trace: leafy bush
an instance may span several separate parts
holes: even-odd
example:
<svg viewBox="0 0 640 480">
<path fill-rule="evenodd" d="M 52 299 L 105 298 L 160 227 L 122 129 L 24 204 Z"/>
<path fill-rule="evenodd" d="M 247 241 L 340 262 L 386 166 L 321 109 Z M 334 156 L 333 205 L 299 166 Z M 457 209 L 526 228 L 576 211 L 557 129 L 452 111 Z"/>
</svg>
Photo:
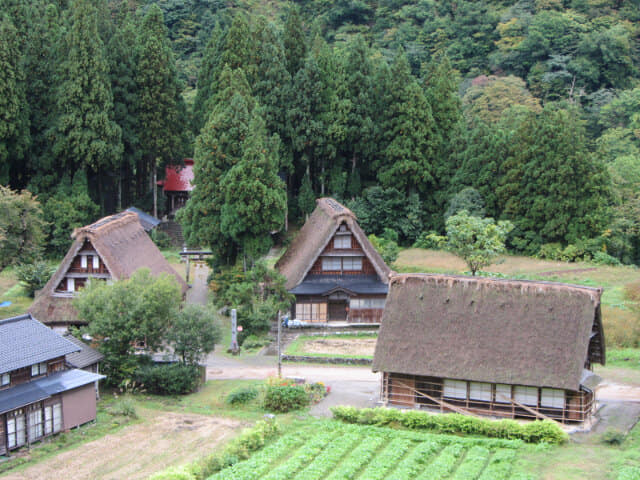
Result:
<svg viewBox="0 0 640 480">
<path fill-rule="evenodd" d="M 252 386 L 253 387 L 242 387 L 234 390 L 227 395 L 225 402 L 231 405 L 238 405 L 245 404 L 253 400 L 257 397 L 259 392 L 257 388 Z"/>
<path fill-rule="evenodd" d="M 268 386 L 266 392 L 264 402 L 264 408 L 271 411 L 283 413 L 303 408 L 309 405 L 310 401 L 308 394 L 303 386 L 297 386 L 283 385 L 281 386 Z"/>
<path fill-rule="evenodd" d="M 270 344 L 272 341 L 269 337 L 262 337 L 255 335 L 249 335 L 243 340 L 242 346 L 246 349 L 254 349 L 261 348 Z"/>
<path fill-rule="evenodd" d="M 151 476 L 148 480 L 195 480 L 198 478 L 194 472 L 192 467 L 188 466 L 180 466 L 178 467 L 171 467 L 161 472 L 155 474 Z"/>
<path fill-rule="evenodd" d="M 621 261 L 605 252 L 599 251 L 594 254 L 592 259 L 593 263 L 600 265 L 604 265 L 617 266 L 621 265 Z"/>
<path fill-rule="evenodd" d="M 381 256 L 386 264 L 390 264 L 394 262 L 397 258 L 399 254 L 399 248 L 397 243 L 393 239 L 389 239 L 384 237 L 378 237 L 371 233 L 368 238 L 371 243 Z M 385 228 L 385 233 L 386 235 L 386 230 L 390 230 Z M 397 234 L 395 234 L 395 238 L 397 239 Z"/>
<path fill-rule="evenodd" d="M 134 403 L 132 399 L 127 397 L 121 397 L 112 405 L 109 411 L 112 415 L 117 416 L 122 416 L 130 418 L 137 418 L 137 414 Z"/>
<path fill-rule="evenodd" d="M 138 369 L 136 373 L 136 381 L 144 385 L 148 392 L 163 395 L 171 395 L 186 394 L 195 391 L 200 382 L 200 372 L 199 367 L 192 365 L 188 365 L 177 363 L 172 364 L 153 366 L 148 366 Z"/>
<path fill-rule="evenodd" d="M 24 283 L 26 291 L 29 297 L 33 297 L 36 291 L 44 287 L 44 286 L 55 271 L 56 270 L 46 262 L 42 261 L 37 261 L 30 264 L 21 264 L 16 267 L 16 275 L 19 280 Z"/>
<path fill-rule="evenodd" d="M 309 397 L 310 403 L 317 403 L 325 397 L 327 393 L 327 389 L 325 385 L 321 382 L 316 382 L 318 383 L 305 384 L 304 388 L 307 393 Z"/>
<path fill-rule="evenodd" d="M 548 243 L 541 246 L 537 256 L 542 259 L 553 260 L 560 260 L 561 258 L 563 248 L 560 243 Z"/>
<path fill-rule="evenodd" d="M 615 429 L 607 429 L 601 437 L 601 441 L 606 444 L 611 445 L 621 445 L 624 441 L 626 437 L 623 431 Z"/>
<path fill-rule="evenodd" d="M 359 409 L 352 407 L 339 406 L 331 409 L 334 417 L 347 423 L 351 423 L 382 426 L 387 425 L 400 425 L 408 429 L 430 430 L 436 433 L 461 433 L 473 435 L 481 435 L 494 438 L 519 439 L 529 443 L 541 443 L 560 444 L 568 441 L 568 436 L 557 423 L 549 421 L 535 421 L 523 424 L 510 420 L 495 420 L 483 419 L 456 414 L 434 415 L 413 410 L 404 411 L 395 409 L 378 408 L 372 409 Z"/>
<path fill-rule="evenodd" d="M 160 249 L 168 249 L 172 247 L 172 240 L 170 236 L 165 232 L 156 228 L 151 231 L 150 236 L 152 240 L 156 245 Z"/>
<path fill-rule="evenodd" d="M 414 248 L 419 248 L 440 250 L 445 248 L 447 241 L 447 237 L 445 236 L 439 235 L 435 232 L 431 231 L 431 232 L 422 232 L 413 245 Z"/>
</svg>

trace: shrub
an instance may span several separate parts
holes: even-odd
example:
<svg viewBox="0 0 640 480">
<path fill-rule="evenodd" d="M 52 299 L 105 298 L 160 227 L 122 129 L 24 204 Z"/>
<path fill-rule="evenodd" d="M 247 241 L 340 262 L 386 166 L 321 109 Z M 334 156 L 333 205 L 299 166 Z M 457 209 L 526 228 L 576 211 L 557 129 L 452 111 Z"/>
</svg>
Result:
<svg viewBox="0 0 640 480">
<path fill-rule="evenodd" d="M 43 288 L 55 270 L 47 262 L 41 261 L 37 261 L 31 264 L 21 264 L 16 267 L 16 275 L 19 280 L 24 283 L 26 292 L 29 297 L 34 297 L 35 292 L 40 289 Z"/>
<path fill-rule="evenodd" d="M 248 335 L 244 340 L 242 344 L 245 349 L 255 349 L 260 348 L 266 346 L 270 344 L 272 340 L 266 337 L 260 337 L 256 335 Z"/>
<path fill-rule="evenodd" d="M 440 250 L 445 248 L 447 241 L 447 237 L 439 235 L 435 232 L 422 232 L 413 245 L 414 248 L 419 248 Z"/>
<path fill-rule="evenodd" d="M 122 416 L 135 419 L 137 418 L 137 414 L 134 403 L 132 399 L 127 397 L 121 397 L 112 405 L 110 409 L 110 413 L 115 416 Z"/>
<path fill-rule="evenodd" d="M 225 402 L 231 405 L 238 405 L 245 404 L 253 400 L 257 397 L 259 392 L 257 388 L 252 386 L 253 387 L 242 387 L 234 390 L 227 395 Z"/>
<path fill-rule="evenodd" d="M 327 392 L 325 385 L 321 382 L 316 382 L 318 383 L 305 384 L 304 388 L 307 393 L 309 397 L 310 403 L 316 403 L 326 396 Z"/>
<path fill-rule="evenodd" d="M 549 421 L 535 421 L 523 424 L 510 420 L 492 420 L 478 418 L 457 414 L 434 415 L 413 410 L 403 411 L 395 409 L 378 408 L 372 409 L 357 409 L 353 407 L 340 406 L 331 408 L 334 417 L 348 423 L 382 426 L 392 424 L 398 424 L 408 429 L 429 430 L 439 433 L 481 435 L 489 437 L 511 439 L 520 439 L 530 443 L 541 443 L 560 444 L 568 441 L 568 436 L 557 423 Z"/>
<path fill-rule="evenodd" d="M 297 410 L 308 406 L 310 402 L 308 394 L 302 386 L 268 386 L 266 392 L 264 402 L 264 408 L 271 411 L 285 413 L 293 410 Z"/>
<path fill-rule="evenodd" d="M 196 480 L 197 477 L 189 466 L 181 466 L 179 467 L 171 467 L 161 472 L 155 474 L 151 476 L 148 480 Z"/>
<path fill-rule="evenodd" d="M 605 431 L 601 437 L 601 441 L 606 444 L 611 445 L 621 445 L 625 440 L 626 436 L 622 431 L 615 429 L 609 429 Z"/>
<path fill-rule="evenodd" d="M 600 265 L 604 265 L 617 266 L 621 265 L 621 261 L 605 252 L 599 251 L 594 254 L 592 259 L 593 263 Z"/>
<path fill-rule="evenodd" d="M 153 366 L 148 366 L 138 369 L 136 373 L 136 381 L 144 385 L 148 392 L 163 395 L 171 395 L 186 394 L 195 391 L 200 382 L 200 369 L 196 366 L 177 363 L 172 364 Z"/>
<path fill-rule="evenodd" d="M 170 236 L 166 232 L 159 230 L 156 228 L 151 231 L 150 236 L 152 240 L 156 245 L 160 249 L 168 249 L 172 247 L 172 240 Z"/>
<path fill-rule="evenodd" d="M 542 259 L 553 260 L 560 260 L 562 253 L 562 245 L 559 243 L 548 243 L 541 246 L 537 256 Z"/>
</svg>

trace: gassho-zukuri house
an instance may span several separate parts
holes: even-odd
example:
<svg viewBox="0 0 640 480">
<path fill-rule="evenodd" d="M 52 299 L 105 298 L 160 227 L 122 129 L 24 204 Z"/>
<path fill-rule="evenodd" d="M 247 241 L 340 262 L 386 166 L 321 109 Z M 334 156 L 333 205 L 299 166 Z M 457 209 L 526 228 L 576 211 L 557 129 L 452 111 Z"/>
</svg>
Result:
<svg viewBox="0 0 640 480">
<path fill-rule="evenodd" d="M 582 422 L 595 411 L 595 389 L 599 379 L 591 370 L 593 363 L 605 364 L 605 351 L 600 302 L 602 289 L 544 282 L 500 280 L 482 278 L 423 274 L 393 275 L 377 343 L 372 367 L 375 372 L 383 372 L 381 398 L 385 404 L 415 408 L 426 408 L 513 418 L 552 418 L 562 422 Z"/>
<path fill-rule="evenodd" d="M 166 273 L 174 276 L 184 294 L 188 288 L 186 283 L 170 265 L 142 227 L 136 213 L 126 211 L 103 218 L 92 224 L 75 230 L 73 234 L 74 241 L 58 269 L 37 296 L 28 312 L 48 326 L 58 331 L 64 331 L 71 325 L 80 325 L 72 300 L 77 291 L 83 287 L 90 278 L 107 281 L 128 278 L 139 268 L 148 268 L 153 276 Z"/>
<path fill-rule="evenodd" d="M 96 416 L 96 396 L 94 384 L 105 376 L 79 369 L 70 369 L 65 357 L 82 349 L 30 316 L 25 315 L 0 320 L 0 406 L 0 455 L 5 455 L 9 451 L 94 420 Z"/>
<path fill-rule="evenodd" d="M 321 322 L 377 323 L 381 320 L 387 292 L 390 270 L 358 224 L 354 213 L 332 198 L 317 199 L 317 206 L 287 250 L 276 264 L 276 268 L 286 277 L 286 289 L 296 297 L 290 319 L 302 322 Z"/>
</svg>

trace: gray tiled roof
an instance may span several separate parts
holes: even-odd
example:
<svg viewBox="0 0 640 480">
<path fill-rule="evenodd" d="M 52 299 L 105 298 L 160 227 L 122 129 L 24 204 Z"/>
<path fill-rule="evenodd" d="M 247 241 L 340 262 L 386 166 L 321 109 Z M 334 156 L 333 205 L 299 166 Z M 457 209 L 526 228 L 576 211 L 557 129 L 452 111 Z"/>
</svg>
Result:
<svg viewBox="0 0 640 480">
<path fill-rule="evenodd" d="M 0 391 L 0 414 L 46 399 L 53 395 L 67 391 L 92 383 L 105 377 L 105 376 L 81 370 L 75 369 L 55 373 L 31 382 L 24 383 L 8 389 Z"/>
<path fill-rule="evenodd" d="M 0 373 L 4 373 L 79 351 L 79 347 L 33 318 L 29 313 L 19 316 L 0 320 Z"/>
<path fill-rule="evenodd" d="M 161 220 L 151 215 L 150 215 L 135 207 L 131 207 L 125 210 L 130 212 L 137 213 L 140 223 L 145 231 L 149 232 L 160 224 Z"/>
<path fill-rule="evenodd" d="M 355 294 L 375 294 L 386 295 L 388 291 L 388 286 L 379 280 L 377 276 L 373 275 L 308 275 L 304 281 L 294 288 L 289 291 L 296 295 L 324 295 L 336 289 L 344 289 Z"/>
<path fill-rule="evenodd" d="M 65 334 L 64 338 L 72 342 L 82 349 L 77 352 L 69 354 L 65 357 L 67 361 L 72 367 L 81 369 L 99 362 L 104 358 L 104 355 L 86 344 L 81 340 L 74 337 L 70 334 Z"/>
</svg>

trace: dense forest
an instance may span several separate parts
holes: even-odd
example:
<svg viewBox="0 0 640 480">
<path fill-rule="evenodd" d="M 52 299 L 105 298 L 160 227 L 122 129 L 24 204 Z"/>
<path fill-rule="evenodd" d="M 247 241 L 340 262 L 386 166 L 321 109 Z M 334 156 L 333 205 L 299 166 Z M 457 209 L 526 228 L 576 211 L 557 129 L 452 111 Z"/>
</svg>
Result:
<svg viewBox="0 0 640 480">
<path fill-rule="evenodd" d="M 313 208 L 316 196 L 332 195 L 354 209 L 366 231 L 377 234 L 393 228 L 402 244 L 429 246 L 430 233 L 442 233 L 446 217 L 461 210 L 514 223 L 507 243 L 513 251 L 569 260 L 583 258 L 640 264 L 640 0 L 465 0 L 442 2 L 431 0 L 329 1 L 111 0 L 0 0 L 0 184 L 35 193 L 44 213 L 48 250 L 56 255 L 67 249 L 70 229 L 131 204 L 151 210 L 154 181 L 164 174 L 164 166 L 194 156 L 196 190 L 179 218 L 191 243 L 211 246 L 219 260 L 232 262 L 239 256 L 256 258 L 270 247 L 272 232 L 282 229 L 286 219 L 300 223 Z"/>
</svg>

